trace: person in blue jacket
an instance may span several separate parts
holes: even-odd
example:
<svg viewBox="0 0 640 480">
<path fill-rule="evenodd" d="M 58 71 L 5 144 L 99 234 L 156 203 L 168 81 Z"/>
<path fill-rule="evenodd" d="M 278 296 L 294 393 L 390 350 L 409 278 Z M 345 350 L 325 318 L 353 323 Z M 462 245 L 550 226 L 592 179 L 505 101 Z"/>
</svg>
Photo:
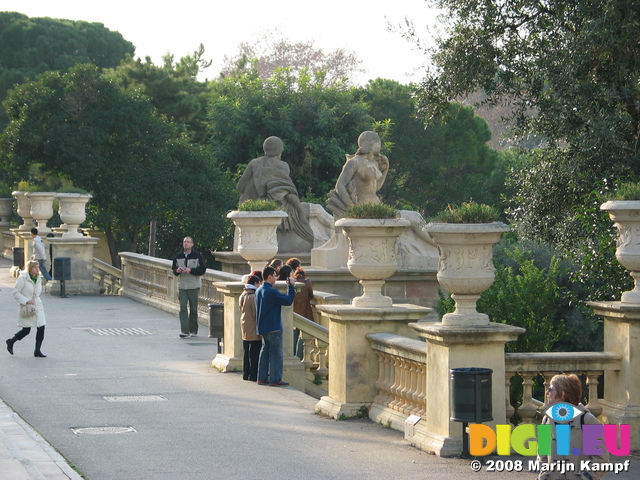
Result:
<svg viewBox="0 0 640 480">
<path fill-rule="evenodd" d="M 262 345 L 258 365 L 258 385 L 286 386 L 290 385 L 282 380 L 284 355 L 283 348 L 283 328 L 281 314 L 281 306 L 291 306 L 296 295 L 294 284 L 296 280 L 292 277 L 287 279 L 288 290 L 287 294 L 282 294 L 273 286 L 277 278 L 276 270 L 271 267 L 266 267 L 263 271 L 263 283 L 256 292 L 257 326 L 257 333 L 262 336 Z"/>
</svg>

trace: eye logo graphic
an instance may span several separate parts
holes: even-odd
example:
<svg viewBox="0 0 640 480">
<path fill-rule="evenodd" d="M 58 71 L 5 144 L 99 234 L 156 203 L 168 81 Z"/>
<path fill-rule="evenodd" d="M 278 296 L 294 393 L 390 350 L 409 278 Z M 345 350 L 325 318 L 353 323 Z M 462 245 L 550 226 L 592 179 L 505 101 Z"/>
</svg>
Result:
<svg viewBox="0 0 640 480">
<path fill-rule="evenodd" d="M 630 425 L 600 424 L 587 424 L 583 421 L 574 427 L 582 429 L 582 447 L 571 447 L 571 421 L 586 414 L 583 409 L 567 403 L 557 403 L 547 408 L 544 414 L 550 419 L 550 423 L 538 425 L 522 424 L 514 428 L 510 425 L 496 425 L 494 430 L 485 424 L 469 424 L 469 445 L 471 455 L 478 456 L 488 455 L 495 451 L 500 455 L 510 455 L 512 450 L 523 456 L 550 455 L 555 442 L 555 453 L 560 456 L 579 455 L 600 455 L 605 448 L 613 456 L 628 456 L 630 452 Z"/>
<path fill-rule="evenodd" d="M 545 414 L 552 419 L 557 422 L 568 422 L 579 416 L 585 413 L 573 407 L 572 405 L 564 403 L 559 403 L 550 407 L 546 410 Z"/>
</svg>

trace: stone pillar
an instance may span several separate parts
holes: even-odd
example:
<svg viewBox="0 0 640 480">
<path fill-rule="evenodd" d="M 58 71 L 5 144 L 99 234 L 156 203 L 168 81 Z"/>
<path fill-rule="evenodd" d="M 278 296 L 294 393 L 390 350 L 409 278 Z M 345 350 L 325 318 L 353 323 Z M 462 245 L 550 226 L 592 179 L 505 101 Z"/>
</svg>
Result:
<svg viewBox="0 0 640 480">
<path fill-rule="evenodd" d="M 0 256 L 5 255 L 7 251 L 13 242 L 5 243 L 9 241 L 9 230 L 13 227 L 9 221 L 9 217 L 12 215 L 14 198 L 0 198 Z"/>
<path fill-rule="evenodd" d="M 9 230 L 14 234 L 14 248 L 23 248 L 23 264 L 26 265 L 26 262 L 30 259 L 32 247 L 29 245 L 29 241 L 31 238 L 29 231 L 23 231 L 17 228 Z M 20 268 L 16 266 L 12 266 L 10 270 L 10 277 L 18 277 L 20 270 Z M 13 249 L 12 251 L 12 262 L 13 260 Z"/>
<path fill-rule="evenodd" d="M 367 333 L 385 332 L 408 336 L 415 338 L 415 332 L 408 326 L 408 322 L 423 320 L 432 309 L 408 304 L 397 304 L 385 308 L 357 308 L 350 305 L 320 305 L 316 307 L 329 323 L 329 359 L 330 371 L 328 395 L 322 397 L 316 408 L 325 414 L 335 418 L 356 416 L 363 406 L 370 404 L 378 393 L 375 383 L 379 375 L 379 361 L 366 336 Z"/>
<path fill-rule="evenodd" d="M 71 276 L 71 280 L 65 280 L 65 291 L 67 295 L 100 295 L 100 286 L 93 278 L 93 251 L 98 239 L 89 237 L 68 239 L 58 238 L 50 238 L 46 239 L 53 245 L 53 257 L 50 262 L 54 263 L 54 258 L 66 257 L 70 258 Z M 59 295 L 61 288 L 60 281 L 54 279 L 46 285 L 46 289 L 50 295 Z M 54 268 L 54 277 L 55 279 L 55 266 Z"/>
<path fill-rule="evenodd" d="M 475 367 L 492 369 L 492 411 L 493 421 L 486 424 L 493 426 L 506 423 L 506 399 L 504 346 L 506 342 L 516 340 L 525 330 L 519 327 L 495 323 L 491 323 L 487 326 L 447 326 L 439 322 L 428 324 L 415 324 L 411 325 L 426 342 L 427 359 L 426 388 L 426 421 L 420 421 L 415 427 L 414 436 L 405 438 L 419 448 L 444 456 L 459 455 L 462 449 L 462 423 L 450 421 L 451 412 L 450 369 Z"/>
<path fill-rule="evenodd" d="M 289 383 L 294 388 L 305 393 L 305 369 L 304 365 L 298 357 L 294 355 L 293 330 L 293 306 L 283 307 L 282 308 L 283 338 L 284 361 L 283 380 Z M 283 293 L 287 293 L 287 287 L 284 281 L 278 282 L 274 286 Z M 295 287 L 297 291 L 302 287 L 303 283 L 296 283 Z"/>
<path fill-rule="evenodd" d="M 212 366 L 224 372 L 242 371 L 243 359 L 243 345 L 241 331 L 241 314 L 239 306 L 239 298 L 244 289 L 244 283 L 240 282 L 215 282 L 214 285 L 218 292 L 224 294 L 224 352 L 216 355 L 212 362 Z"/>
<path fill-rule="evenodd" d="M 604 351 L 622 355 L 620 370 L 605 370 L 604 379 L 604 398 L 600 403 L 603 409 L 600 420 L 605 424 L 627 424 L 631 426 L 631 450 L 640 450 L 640 382 L 638 382 L 638 373 L 640 369 L 640 305 L 620 302 L 590 302 L 589 306 L 593 308 L 595 314 L 604 316 Z"/>
</svg>

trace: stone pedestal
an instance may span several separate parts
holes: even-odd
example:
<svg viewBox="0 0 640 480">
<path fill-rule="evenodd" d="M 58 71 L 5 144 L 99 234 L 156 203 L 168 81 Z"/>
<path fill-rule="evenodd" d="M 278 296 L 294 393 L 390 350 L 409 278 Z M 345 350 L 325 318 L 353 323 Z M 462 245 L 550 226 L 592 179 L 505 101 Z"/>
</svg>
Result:
<svg viewBox="0 0 640 480">
<path fill-rule="evenodd" d="M 593 308 L 595 314 L 604 316 L 604 351 L 616 353 L 622 355 L 621 366 L 620 370 L 605 370 L 604 381 L 604 399 L 600 401 L 603 411 L 600 419 L 603 424 L 629 424 L 631 432 L 631 450 L 640 450 L 640 382 L 638 382 L 638 373 L 640 369 L 640 305 L 617 302 L 590 302 L 589 306 Z"/>
<path fill-rule="evenodd" d="M 379 375 L 379 361 L 366 336 L 367 333 L 384 332 L 408 336 L 415 338 L 415 332 L 408 326 L 408 322 L 423 321 L 432 309 L 408 304 L 398 304 L 385 308 L 357 308 L 350 305 L 324 305 L 316 307 L 329 322 L 329 356 L 330 374 L 328 394 L 322 398 L 315 408 L 332 418 L 351 417 L 358 415 L 363 406 L 370 404 L 378 393 L 375 383 Z"/>
<path fill-rule="evenodd" d="M 56 238 L 50 238 L 46 239 L 53 245 L 53 255 L 51 261 L 53 264 L 55 258 L 66 257 L 70 258 L 71 279 L 65 281 L 65 291 L 67 295 L 100 295 L 100 289 L 99 284 L 93 280 L 93 256 L 94 246 L 99 240 L 95 238 L 83 237 L 70 239 Z M 52 295 L 59 295 L 61 288 L 60 281 L 54 279 L 46 285 L 46 291 Z M 54 268 L 54 277 L 55 279 L 55 266 Z"/>
<path fill-rule="evenodd" d="M 239 298 L 244 289 L 244 283 L 240 282 L 215 282 L 214 285 L 218 291 L 224 295 L 224 352 L 216 355 L 212 362 L 212 366 L 224 372 L 242 371 L 243 359 L 243 345 L 241 331 L 241 314 L 239 306 Z"/>
<path fill-rule="evenodd" d="M 14 248 L 23 248 L 23 265 L 26 265 L 26 262 L 30 259 L 32 247 L 32 241 L 30 245 L 31 236 L 29 232 L 21 230 L 19 228 L 9 230 L 14 234 Z M 17 266 L 13 265 L 10 270 L 10 277 L 18 277 L 21 269 Z M 13 250 L 11 258 L 13 262 Z"/>
<path fill-rule="evenodd" d="M 14 237 L 14 233 L 10 227 L 0 227 L 0 246 L 2 247 L 0 250 L 0 255 L 10 259 L 12 258 L 12 248 L 15 242 Z"/>
<path fill-rule="evenodd" d="M 426 421 L 421 421 L 415 426 L 414 435 L 405 439 L 421 449 L 435 453 L 440 456 L 451 456 L 460 454 L 462 449 L 462 423 L 450 421 L 451 408 L 450 371 L 453 368 L 475 367 L 492 369 L 492 411 L 493 421 L 486 424 L 493 426 L 506 423 L 504 346 L 506 342 L 513 341 L 526 330 L 522 328 L 492 322 L 487 326 L 446 326 L 439 322 L 428 324 L 411 324 L 418 335 L 426 340 L 427 361 L 426 388 Z"/>
</svg>

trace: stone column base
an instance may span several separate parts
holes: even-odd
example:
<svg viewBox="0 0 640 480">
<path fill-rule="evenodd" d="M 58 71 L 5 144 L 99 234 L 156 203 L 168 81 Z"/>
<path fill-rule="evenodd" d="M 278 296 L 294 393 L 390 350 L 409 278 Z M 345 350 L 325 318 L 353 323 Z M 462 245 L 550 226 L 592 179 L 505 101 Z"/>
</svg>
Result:
<svg viewBox="0 0 640 480">
<path fill-rule="evenodd" d="M 431 453 L 435 453 L 441 457 L 450 457 L 460 455 L 462 448 L 462 423 L 459 423 L 460 433 L 460 437 L 445 436 L 430 432 L 425 421 L 421 420 L 415 425 L 413 435 L 410 434 L 405 431 L 405 440 L 416 447 Z"/>
<path fill-rule="evenodd" d="M 388 407 L 385 407 L 374 401 L 369 410 L 369 418 L 373 421 L 384 426 L 388 426 L 395 430 L 402 431 L 404 430 L 405 420 L 407 419 L 408 415 L 399 412 Z"/>
<path fill-rule="evenodd" d="M 291 384 L 290 386 L 302 392 L 305 392 L 305 372 L 304 365 L 297 356 L 285 356 L 284 361 L 283 380 Z"/>
<path fill-rule="evenodd" d="M 365 409 L 369 406 L 364 403 L 350 403 L 340 402 L 328 396 L 323 396 L 316 405 L 316 411 L 335 419 L 339 419 L 350 418 L 360 416 L 366 416 Z"/>
<path fill-rule="evenodd" d="M 93 281 L 81 280 L 65 280 L 65 295 L 100 295 L 100 288 L 99 284 Z M 45 290 L 49 295 L 56 296 L 61 295 L 61 282 L 57 280 L 51 280 L 45 286 Z"/>
<path fill-rule="evenodd" d="M 229 372 L 241 372 L 243 368 L 243 361 L 242 357 L 231 357 L 223 353 L 216 355 L 212 362 L 212 367 L 217 369 L 224 373 Z"/>
</svg>

